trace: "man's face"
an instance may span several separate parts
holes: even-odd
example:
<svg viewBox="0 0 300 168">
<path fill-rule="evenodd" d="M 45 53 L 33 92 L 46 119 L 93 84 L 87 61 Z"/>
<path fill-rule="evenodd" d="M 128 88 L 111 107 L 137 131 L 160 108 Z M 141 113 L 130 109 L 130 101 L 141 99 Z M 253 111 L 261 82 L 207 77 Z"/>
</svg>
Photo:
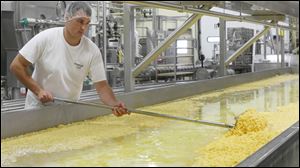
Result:
<svg viewBox="0 0 300 168">
<path fill-rule="evenodd" d="M 77 12 L 76 15 L 68 19 L 66 23 L 66 27 L 69 33 L 74 37 L 76 37 L 81 38 L 84 34 L 88 28 L 89 26 L 90 21 L 90 17 L 86 15 L 83 11 L 82 12 L 81 10 Z"/>
</svg>

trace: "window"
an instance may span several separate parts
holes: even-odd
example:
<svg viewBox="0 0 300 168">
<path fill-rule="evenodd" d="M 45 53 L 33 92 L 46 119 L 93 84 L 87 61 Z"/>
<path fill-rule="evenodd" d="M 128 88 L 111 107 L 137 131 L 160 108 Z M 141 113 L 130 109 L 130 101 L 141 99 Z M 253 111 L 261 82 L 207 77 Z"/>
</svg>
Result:
<svg viewBox="0 0 300 168">
<path fill-rule="evenodd" d="M 188 46 L 188 41 L 186 40 L 177 40 L 177 54 L 187 54 L 188 52 L 188 48 L 187 50 Z"/>
</svg>

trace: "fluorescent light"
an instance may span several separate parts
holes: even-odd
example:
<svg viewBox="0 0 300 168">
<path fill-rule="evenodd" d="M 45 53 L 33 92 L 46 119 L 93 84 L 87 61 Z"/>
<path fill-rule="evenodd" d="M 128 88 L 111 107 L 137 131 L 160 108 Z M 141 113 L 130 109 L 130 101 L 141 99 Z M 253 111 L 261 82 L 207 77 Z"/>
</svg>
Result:
<svg viewBox="0 0 300 168">
<path fill-rule="evenodd" d="M 218 36 L 209 36 L 208 38 L 207 36 L 207 41 L 210 43 L 219 43 L 220 41 L 220 37 Z"/>
</svg>

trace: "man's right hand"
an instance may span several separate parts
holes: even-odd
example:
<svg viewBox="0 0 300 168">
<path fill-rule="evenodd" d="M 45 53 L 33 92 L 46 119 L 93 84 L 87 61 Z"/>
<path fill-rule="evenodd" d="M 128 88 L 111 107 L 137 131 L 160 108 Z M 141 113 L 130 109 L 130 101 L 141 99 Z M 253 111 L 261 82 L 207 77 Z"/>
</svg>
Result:
<svg viewBox="0 0 300 168">
<path fill-rule="evenodd" d="M 47 91 L 43 90 L 42 90 L 37 94 L 39 95 L 37 95 L 39 100 L 43 103 L 45 103 L 53 101 L 53 97 L 51 93 Z"/>
<path fill-rule="evenodd" d="M 11 64 L 10 67 L 11 72 L 15 74 L 19 81 L 20 81 L 37 96 L 40 102 L 45 103 L 52 101 L 53 101 L 53 97 L 51 93 L 42 89 L 37 82 L 32 79 L 31 75 L 28 74 L 27 69 L 32 64 L 20 54 L 18 54 L 14 59 Z"/>
</svg>

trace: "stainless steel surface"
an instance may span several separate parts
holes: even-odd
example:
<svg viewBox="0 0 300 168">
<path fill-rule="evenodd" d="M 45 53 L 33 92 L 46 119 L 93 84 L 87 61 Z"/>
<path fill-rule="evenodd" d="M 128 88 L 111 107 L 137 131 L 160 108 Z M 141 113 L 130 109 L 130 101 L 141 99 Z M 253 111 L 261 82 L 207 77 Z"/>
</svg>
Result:
<svg viewBox="0 0 300 168">
<path fill-rule="evenodd" d="M 22 99 L 3 100 L 3 103 L 1 107 L 1 112 L 10 112 L 18 110 L 24 109 L 25 103 L 25 98 L 20 98 Z M 95 100 L 99 99 L 99 96 L 96 90 L 94 89 L 92 90 L 87 90 L 82 92 L 80 96 L 80 100 L 83 101 L 88 101 Z M 156 88 L 163 87 L 171 85 L 174 85 L 174 83 L 164 83 L 162 84 L 150 84 L 138 85 L 136 86 L 136 90 L 144 90 Z M 113 91 L 117 94 L 124 93 L 124 88 L 114 88 Z"/>
<path fill-rule="evenodd" d="M 192 122 L 206 125 L 222 127 L 227 128 L 231 128 L 235 126 L 233 125 L 224 123 L 220 123 L 208 121 L 199 120 L 195 120 L 187 118 L 180 117 L 164 114 L 157 113 L 146 111 L 134 109 L 128 108 L 126 109 L 131 113 L 136 113 L 138 114 L 150 116 L 163 118 L 177 120 L 189 122 Z M 58 98 L 54 98 L 54 100 L 69 103 L 82 105 L 86 106 L 90 106 L 107 109 L 112 110 L 114 107 L 102 104 L 89 103 L 77 101 L 72 101 L 65 99 Z"/>
<path fill-rule="evenodd" d="M 270 28 L 268 25 L 266 28 L 259 33 L 253 37 L 248 41 L 241 47 L 230 56 L 225 62 L 225 66 L 227 66 L 239 56 L 255 42 L 262 36 L 270 30 Z"/>
<path fill-rule="evenodd" d="M 181 35 L 186 32 L 188 28 L 189 28 L 202 17 L 202 15 L 194 14 L 193 13 L 184 23 L 184 24 L 179 27 L 173 32 L 162 42 L 153 50 L 146 56 L 142 62 L 133 69 L 133 76 L 135 77 L 138 75 L 150 64 L 165 50 Z"/>
<path fill-rule="evenodd" d="M 43 129 L 61 124 L 65 124 L 107 114 L 111 114 L 111 110 L 103 109 L 102 111 L 95 107 L 88 107 L 80 105 L 68 104 L 55 104 L 52 106 L 46 106 L 43 108 L 31 109 L 8 112 L 1 112 L 1 138 L 5 138 Z M 258 72 L 248 73 L 239 75 L 235 75 L 218 78 L 209 80 L 197 81 L 184 84 L 180 84 L 158 88 L 154 88 L 146 90 L 130 92 L 130 93 L 117 94 L 118 99 L 123 101 L 129 107 L 136 108 L 164 102 L 201 93 L 224 88 L 231 86 L 258 80 L 277 75 L 286 73 L 290 73 L 294 70 L 291 68 L 283 68 L 285 69 L 280 69 Z M 87 101 L 90 102 L 98 103 L 100 99 Z"/>
<path fill-rule="evenodd" d="M 135 88 L 135 82 L 132 70 L 134 65 L 134 59 L 136 56 L 136 50 L 137 50 L 136 46 L 137 40 L 136 42 L 135 36 L 136 24 L 134 16 L 135 14 L 134 8 L 130 7 L 127 3 L 124 6 L 124 14 L 123 18 L 124 22 L 124 48 L 125 52 L 124 59 L 124 74 L 125 92 L 130 92 L 134 90 Z"/>
<path fill-rule="evenodd" d="M 1 51 L 2 49 L 5 51 L 16 51 L 19 49 L 18 46 L 15 32 L 14 27 L 15 27 L 14 18 L 14 12 L 12 11 L 1 11 Z M 1 57 L 4 57 L 6 55 L 1 55 Z"/>
<path fill-rule="evenodd" d="M 254 70 L 255 72 L 268 70 L 272 69 L 281 68 L 281 63 L 254 63 Z"/>
<path fill-rule="evenodd" d="M 8 1 L 1 1 L 1 12 L 4 11 L 14 11 L 15 9 L 15 4 L 14 3 L 16 2 Z"/>
<path fill-rule="evenodd" d="M 265 145 L 253 154 L 237 165 L 235 166 L 238 167 L 299 167 L 299 121 L 298 121 L 282 133 L 267 144 Z"/>
</svg>

